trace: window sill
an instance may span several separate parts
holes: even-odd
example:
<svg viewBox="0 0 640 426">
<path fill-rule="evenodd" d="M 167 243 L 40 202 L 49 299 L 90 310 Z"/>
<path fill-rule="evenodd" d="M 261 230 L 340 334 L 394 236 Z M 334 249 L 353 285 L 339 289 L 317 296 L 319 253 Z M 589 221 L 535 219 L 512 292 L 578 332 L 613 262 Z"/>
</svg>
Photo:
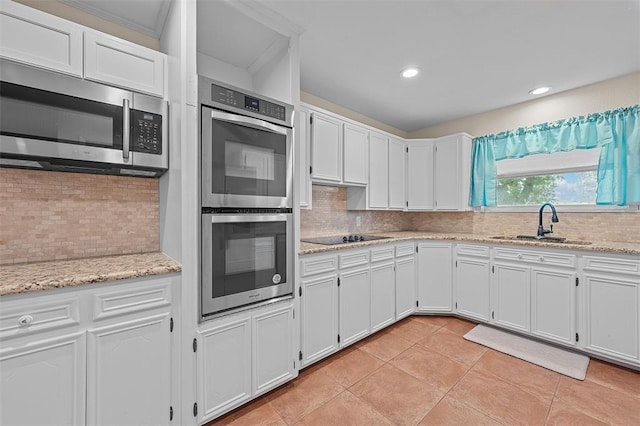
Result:
<svg viewBox="0 0 640 426">
<path fill-rule="evenodd" d="M 625 206 L 615 206 L 579 205 L 554 205 L 558 213 L 602 213 L 633 212 L 640 212 L 640 205 L 636 204 Z M 492 213 L 512 213 L 535 212 L 539 211 L 539 205 L 530 205 L 528 206 L 507 206 L 474 208 L 474 211 Z"/>
</svg>

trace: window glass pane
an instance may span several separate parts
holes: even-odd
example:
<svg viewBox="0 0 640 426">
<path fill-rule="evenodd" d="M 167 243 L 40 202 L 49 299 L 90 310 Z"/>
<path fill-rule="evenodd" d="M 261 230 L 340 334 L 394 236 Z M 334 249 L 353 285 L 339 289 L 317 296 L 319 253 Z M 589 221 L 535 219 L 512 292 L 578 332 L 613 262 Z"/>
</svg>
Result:
<svg viewBox="0 0 640 426">
<path fill-rule="evenodd" d="M 498 206 L 537 205 L 549 201 L 559 204 L 579 205 L 594 205 L 596 200 L 597 178 L 597 171 L 587 171 L 535 176 L 498 178 Z"/>
</svg>

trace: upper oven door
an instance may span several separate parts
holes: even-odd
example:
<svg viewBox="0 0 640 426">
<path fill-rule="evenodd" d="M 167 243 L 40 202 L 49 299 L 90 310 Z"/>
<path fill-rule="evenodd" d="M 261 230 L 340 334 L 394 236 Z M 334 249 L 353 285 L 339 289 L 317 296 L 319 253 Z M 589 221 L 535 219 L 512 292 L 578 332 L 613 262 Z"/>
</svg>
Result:
<svg viewBox="0 0 640 426">
<path fill-rule="evenodd" d="M 291 146 L 292 132 L 290 128 L 280 126 L 255 118 L 232 114 L 207 107 L 202 107 L 201 127 L 202 163 L 202 207 L 291 208 L 292 163 Z"/>
<path fill-rule="evenodd" d="M 1 68 L 2 74 L 0 86 L 0 131 L 3 156 L 53 158 L 131 165 L 133 160 L 129 154 L 129 140 L 130 126 L 129 113 L 132 96 L 130 92 L 45 71 L 3 62 Z"/>
</svg>

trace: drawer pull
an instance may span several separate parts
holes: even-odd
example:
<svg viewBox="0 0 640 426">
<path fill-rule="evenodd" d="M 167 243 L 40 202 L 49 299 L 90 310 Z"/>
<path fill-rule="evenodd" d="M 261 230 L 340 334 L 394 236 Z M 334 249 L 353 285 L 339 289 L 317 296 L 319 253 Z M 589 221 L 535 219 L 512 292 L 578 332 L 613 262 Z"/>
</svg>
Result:
<svg viewBox="0 0 640 426">
<path fill-rule="evenodd" d="M 544 257 L 542 256 L 539 257 L 540 262 L 544 262 Z"/>
<path fill-rule="evenodd" d="M 523 255 L 522 257 L 522 254 L 518 254 L 517 257 L 518 259 L 522 259 Z"/>
<path fill-rule="evenodd" d="M 22 315 L 18 320 L 18 324 L 20 327 L 24 327 L 30 325 L 33 321 L 33 317 L 30 315 Z"/>
</svg>

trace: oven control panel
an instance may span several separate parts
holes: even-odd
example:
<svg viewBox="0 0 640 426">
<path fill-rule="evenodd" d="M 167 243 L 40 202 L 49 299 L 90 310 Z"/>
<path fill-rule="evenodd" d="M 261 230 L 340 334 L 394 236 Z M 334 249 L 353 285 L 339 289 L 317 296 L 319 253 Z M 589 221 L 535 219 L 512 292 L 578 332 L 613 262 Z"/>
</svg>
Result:
<svg viewBox="0 0 640 426">
<path fill-rule="evenodd" d="M 239 109 L 248 111 L 281 121 L 286 121 L 286 107 L 254 96 L 247 95 L 239 91 L 220 86 L 212 83 L 211 86 L 211 100 L 222 104 L 231 106 Z"/>
<path fill-rule="evenodd" d="M 151 113 L 138 110 L 131 110 L 131 150 L 137 152 L 142 152 L 152 154 L 162 154 L 162 115 Z"/>
</svg>

